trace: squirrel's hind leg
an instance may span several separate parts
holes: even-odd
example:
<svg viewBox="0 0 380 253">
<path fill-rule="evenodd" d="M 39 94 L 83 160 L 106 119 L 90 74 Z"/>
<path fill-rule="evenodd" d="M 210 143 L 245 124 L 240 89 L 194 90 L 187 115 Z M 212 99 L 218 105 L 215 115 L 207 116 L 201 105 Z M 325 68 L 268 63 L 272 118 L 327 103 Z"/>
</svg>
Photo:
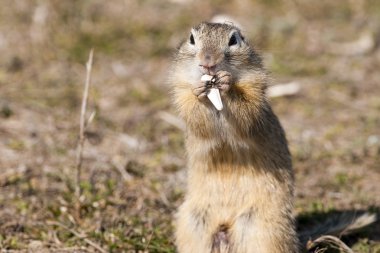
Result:
<svg viewBox="0 0 380 253">
<path fill-rule="evenodd" d="M 175 235 L 177 247 L 179 253 L 212 253 L 212 234 L 208 232 L 207 217 L 207 211 L 202 212 L 202 211 L 195 212 L 186 207 L 186 202 L 179 209 L 177 214 L 176 231 Z"/>
</svg>

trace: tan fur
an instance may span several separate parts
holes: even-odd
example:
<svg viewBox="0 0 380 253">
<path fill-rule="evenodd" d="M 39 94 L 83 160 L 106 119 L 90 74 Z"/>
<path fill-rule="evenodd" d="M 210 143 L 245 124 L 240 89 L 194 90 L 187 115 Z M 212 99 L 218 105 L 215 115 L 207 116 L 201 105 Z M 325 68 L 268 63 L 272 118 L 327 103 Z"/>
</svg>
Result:
<svg viewBox="0 0 380 253">
<path fill-rule="evenodd" d="M 212 252 L 245 253 L 298 253 L 298 239 L 294 228 L 293 207 L 293 187 L 294 183 L 291 159 L 284 132 L 265 97 L 267 78 L 259 57 L 244 40 L 239 47 L 232 52 L 228 59 L 221 54 L 228 43 L 232 31 L 240 32 L 237 28 L 229 25 L 203 23 L 194 29 L 196 45 L 200 45 L 197 50 L 186 42 L 179 49 L 172 75 L 174 104 L 187 125 L 186 147 L 188 160 L 188 185 L 184 202 L 178 210 L 176 229 L 176 241 L 179 253 L 208 253 Z M 233 80 L 229 89 L 222 97 L 224 109 L 218 112 L 207 99 L 200 99 L 192 93 L 192 89 L 198 76 L 192 77 L 189 72 L 197 74 L 197 62 L 205 56 L 205 51 L 214 53 L 218 68 L 231 72 Z"/>
</svg>

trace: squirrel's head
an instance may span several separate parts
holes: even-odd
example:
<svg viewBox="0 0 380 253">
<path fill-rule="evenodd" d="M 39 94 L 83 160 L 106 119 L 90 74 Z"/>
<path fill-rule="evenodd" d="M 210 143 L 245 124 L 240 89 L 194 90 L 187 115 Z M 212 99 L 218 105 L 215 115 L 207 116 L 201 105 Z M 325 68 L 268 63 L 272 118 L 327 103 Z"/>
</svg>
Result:
<svg viewBox="0 0 380 253">
<path fill-rule="evenodd" d="M 192 28 L 187 40 L 183 42 L 179 48 L 176 60 L 180 63 L 181 67 L 185 67 L 188 75 L 199 81 L 201 75 L 205 74 L 214 75 L 217 71 L 222 70 L 229 71 L 237 80 L 242 72 L 257 68 L 261 68 L 261 59 L 253 50 L 245 39 L 240 29 L 232 25 L 224 23 L 208 23 L 204 22 Z"/>
</svg>

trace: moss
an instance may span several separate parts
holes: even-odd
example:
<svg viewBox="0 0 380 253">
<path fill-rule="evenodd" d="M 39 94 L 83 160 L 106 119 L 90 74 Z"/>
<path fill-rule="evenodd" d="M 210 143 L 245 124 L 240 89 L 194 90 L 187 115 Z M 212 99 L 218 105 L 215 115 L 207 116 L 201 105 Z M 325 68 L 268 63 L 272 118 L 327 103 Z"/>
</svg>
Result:
<svg viewBox="0 0 380 253">
<path fill-rule="evenodd" d="M 378 242 L 371 241 L 365 238 L 360 240 L 352 246 L 352 248 L 354 252 L 369 253 L 380 253 L 380 243 Z"/>
<path fill-rule="evenodd" d="M 7 146 L 12 149 L 17 151 L 21 151 L 25 150 L 25 144 L 22 140 L 16 139 L 12 139 L 8 141 Z"/>
<path fill-rule="evenodd" d="M 0 111 L 0 117 L 4 118 L 8 118 L 12 116 L 14 113 L 10 106 L 5 104 L 1 106 Z"/>
</svg>

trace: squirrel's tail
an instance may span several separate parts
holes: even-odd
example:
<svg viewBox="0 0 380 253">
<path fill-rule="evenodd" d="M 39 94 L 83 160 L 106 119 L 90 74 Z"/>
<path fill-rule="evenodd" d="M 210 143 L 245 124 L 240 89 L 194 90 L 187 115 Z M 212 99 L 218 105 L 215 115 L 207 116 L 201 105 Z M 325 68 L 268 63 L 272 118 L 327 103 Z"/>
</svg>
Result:
<svg viewBox="0 0 380 253">
<path fill-rule="evenodd" d="M 308 231 L 301 231 L 299 234 L 299 238 L 302 246 L 308 249 L 314 248 L 316 244 L 323 243 L 332 243 L 341 244 L 345 246 L 345 244 L 339 240 L 340 237 L 346 235 L 356 232 L 361 229 L 377 221 L 377 216 L 374 214 L 366 212 L 362 214 L 352 213 L 347 212 L 340 215 L 329 218 L 327 221 Z"/>
</svg>

